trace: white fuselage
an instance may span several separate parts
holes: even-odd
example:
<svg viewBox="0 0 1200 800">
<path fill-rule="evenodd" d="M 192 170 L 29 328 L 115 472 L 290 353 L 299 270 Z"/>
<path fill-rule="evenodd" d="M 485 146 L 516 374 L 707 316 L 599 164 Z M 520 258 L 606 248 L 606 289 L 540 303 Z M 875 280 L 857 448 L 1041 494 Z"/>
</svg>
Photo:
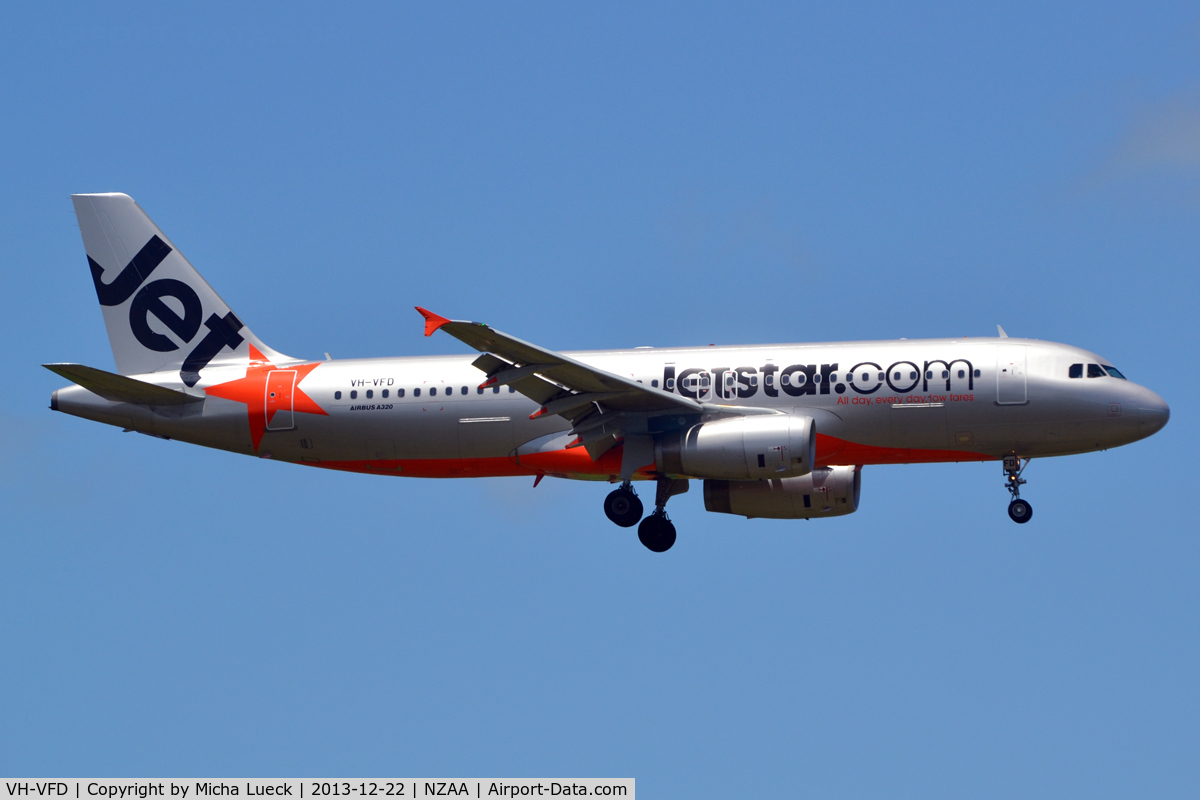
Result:
<svg viewBox="0 0 1200 800">
<path fill-rule="evenodd" d="M 1087 378 L 1089 365 L 1110 366 L 1095 354 L 1070 346 L 1025 339 L 981 338 L 589 351 L 566 354 L 586 364 L 715 406 L 754 407 L 802 414 L 816 419 L 818 465 L 988 460 L 1016 452 L 1025 457 L 1062 455 L 1110 448 L 1146 437 L 1165 425 L 1169 412 L 1163 400 L 1144 387 L 1109 374 Z M 194 390 L 212 390 L 202 403 L 172 408 L 109 402 L 75 385 L 55 392 L 54 406 L 60 411 L 156 435 L 273 459 L 355 471 L 433 477 L 543 474 L 614 481 L 619 471 L 619 452 L 592 461 L 584 450 L 567 448 L 570 423 L 556 415 L 530 419 L 540 406 L 506 387 L 478 389 L 486 376 L 472 365 L 473 356 L 339 360 L 261 365 L 254 382 L 246 367 L 209 368 Z M 134 377 L 174 388 L 183 388 L 168 372 Z M 1081 378 L 1068 375 L 1076 364 L 1083 366 Z"/>
</svg>

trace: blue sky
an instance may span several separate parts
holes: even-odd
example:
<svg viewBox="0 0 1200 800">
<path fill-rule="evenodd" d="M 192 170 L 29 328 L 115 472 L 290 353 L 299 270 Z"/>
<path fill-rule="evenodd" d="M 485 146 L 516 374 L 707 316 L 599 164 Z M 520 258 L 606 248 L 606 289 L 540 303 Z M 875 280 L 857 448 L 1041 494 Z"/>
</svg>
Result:
<svg viewBox="0 0 1200 800">
<path fill-rule="evenodd" d="M 737 5 L 378 5 L 374 6 L 48 4 L 8 8 L 0 36 L 3 334 L 7 362 L 0 388 L 0 774 L 125 776 L 633 776 L 646 796 L 1194 797 L 1200 789 L 1200 651 L 1194 397 L 1200 224 L 1200 14 L 1189 4 Z M 37 365 L 70 360 L 110 369 L 112 362 L 68 196 L 93 190 L 131 193 L 260 337 L 289 355 L 350 357 L 465 352 L 451 337 L 422 338 L 418 304 L 556 348 L 994 335 L 995 330 L 1093 348 L 1172 404 L 1172 423 L 1152 439 L 1110 452 L 1034 463 L 1027 474 L 1036 519 L 1020 529 L 1009 521 L 996 464 L 867 468 L 860 513 L 824 523 L 753 521 L 704 513 L 699 490 L 671 502 L 681 540 L 667 556 L 653 556 L 601 514 L 605 486 L 521 480 L 435 482 L 330 474 L 131 435 L 45 409 L 60 380 Z"/>
</svg>

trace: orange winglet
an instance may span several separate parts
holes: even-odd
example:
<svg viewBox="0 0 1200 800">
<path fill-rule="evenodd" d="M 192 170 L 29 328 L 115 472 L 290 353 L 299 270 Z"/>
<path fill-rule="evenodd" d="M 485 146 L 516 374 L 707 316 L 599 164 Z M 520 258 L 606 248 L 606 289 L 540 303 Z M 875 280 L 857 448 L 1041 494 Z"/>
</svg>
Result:
<svg viewBox="0 0 1200 800">
<path fill-rule="evenodd" d="M 493 376 L 489 378 L 480 384 L 478 388 L 483 389 L 488 388 L 497 383 L 498 383 L 498 378 Z"/>
<path fill-rule="evenodd" d="M 539 408 L 539 410 L 530 415 L 528 418 L 532 420 L 541 417 L 547 413 L 547 410 L 544 406 Z"/>
<path fill-rule="evenodd" d="M 442 326 L 451 321 L 421 307 L 414 307 L 425 319 L 425 337 L 430 336 Z"/>
</svg>

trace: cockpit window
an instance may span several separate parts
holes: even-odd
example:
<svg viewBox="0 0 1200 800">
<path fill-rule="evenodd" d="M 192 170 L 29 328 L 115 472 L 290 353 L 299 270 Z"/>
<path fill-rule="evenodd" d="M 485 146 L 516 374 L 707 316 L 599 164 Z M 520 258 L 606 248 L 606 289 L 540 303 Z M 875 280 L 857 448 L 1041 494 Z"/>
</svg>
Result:
<svg viewBox="0 0 1200 800">
<path fill-rule="evenodd" d="M 1109 365 L 1103 365 L 1103 369 L 1111 376 L 1115 378 L 1122 379 L 1126 379 L 1124 375 L 1118 370 L 1116 368 Z"/>
<path fill-rule="evenodd" d="M 1097 364 L 1088 364 L 1087 378 L 1094 378 L 1105 377 L 1108 375 L 1101 366 Z"/>
<path fill-rule="evenodd" d="M 1069 370 L 1069 378 L 1083 378 L 1083 364 L 1080 363 L 1070 365 Z"/>
</svg>

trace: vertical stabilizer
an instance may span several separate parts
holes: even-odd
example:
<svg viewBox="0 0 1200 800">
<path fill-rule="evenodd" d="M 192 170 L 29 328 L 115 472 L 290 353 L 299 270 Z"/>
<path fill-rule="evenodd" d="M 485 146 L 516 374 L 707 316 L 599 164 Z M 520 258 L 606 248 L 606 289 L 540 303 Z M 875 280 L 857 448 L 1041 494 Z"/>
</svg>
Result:
<svg viewBox="0 0 1200 800">
<path fill-rule="evenodd" d="M 118 193 L 72 195 L 92 277 L 104 317 L 118 373 L 126 375 L 177 371 L 183 383 L 194 387 L 206 367 L 248 362 L 251 343 L 273 362 L 291 360 L 267 347 L 249 330 L 130 196 Z"/>
</svg>

